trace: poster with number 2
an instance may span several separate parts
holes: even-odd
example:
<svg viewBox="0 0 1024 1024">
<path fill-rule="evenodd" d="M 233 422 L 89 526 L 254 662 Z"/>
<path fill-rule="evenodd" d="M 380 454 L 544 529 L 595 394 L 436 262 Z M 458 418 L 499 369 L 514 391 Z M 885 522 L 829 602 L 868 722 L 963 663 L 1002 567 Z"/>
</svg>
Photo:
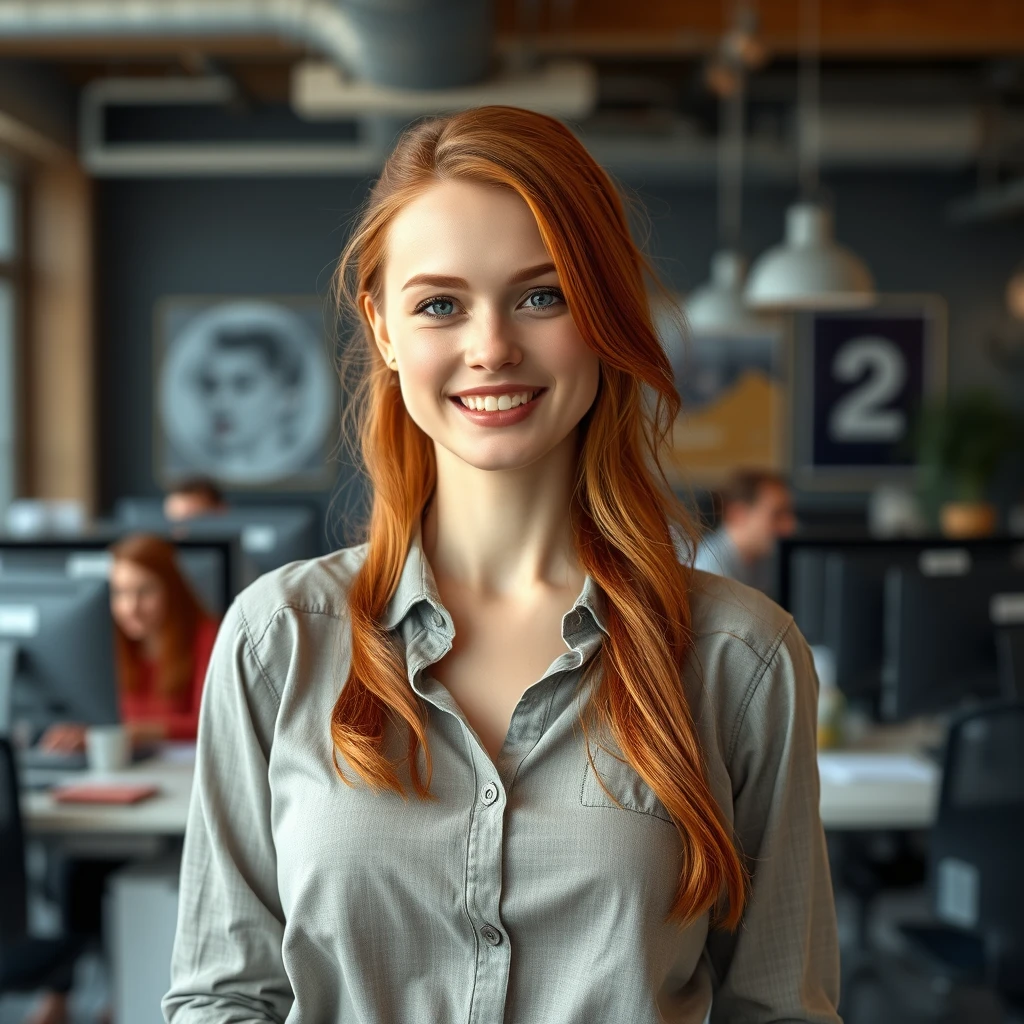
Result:
<svg viewBox="0 0 1024 1024">
<path fill-rule="evenodd" d="M 797 445 L 795 462 L 801 482 L 806 486 L 869 488 L 875 484 L 907 477 L 915 461 L 910 440 L 914 419 L 923 401 L 942 393 L 945 386 L 945 312 L 942 300 L 932 296 L 887 297 L 866 310 L 809 313 L 801 347 L 811 399 L 799 420 L 801 428 L 794 432 Z"/>
</svg>

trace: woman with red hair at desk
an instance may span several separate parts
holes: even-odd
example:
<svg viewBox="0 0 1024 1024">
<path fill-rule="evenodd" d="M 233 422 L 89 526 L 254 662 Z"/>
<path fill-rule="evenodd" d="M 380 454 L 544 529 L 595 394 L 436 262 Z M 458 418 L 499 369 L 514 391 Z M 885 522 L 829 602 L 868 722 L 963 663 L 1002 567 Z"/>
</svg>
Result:
<svg viewBox="0 0 1024 1024">
<path fill-rule="evenodd" d="M 135 749 L 164 740 L 195 741 L 203 683 L 217 631 L 217 622 L 208 615 L 179 569 L 174 546 L 153 535 L 135 534 L 123 539 L 111 547 L 110 596 L 115 635 L 121 717 Z M 75 859 L 63 865 L 66 875 L 60 881 L 65 929 L 76 935 L 96 935 L 99 930 L 101 898 L 106 877 L 124 861 Z M 86 726 L 78 723 L 61 723 L 50 728 L 40 741 L 44 748 L 65 751 L 83 750 Z M 48 992 L 29 1019 L 29 1024 L 63 1024 L 68 1018 L 68 989 Z"/>
</svg>

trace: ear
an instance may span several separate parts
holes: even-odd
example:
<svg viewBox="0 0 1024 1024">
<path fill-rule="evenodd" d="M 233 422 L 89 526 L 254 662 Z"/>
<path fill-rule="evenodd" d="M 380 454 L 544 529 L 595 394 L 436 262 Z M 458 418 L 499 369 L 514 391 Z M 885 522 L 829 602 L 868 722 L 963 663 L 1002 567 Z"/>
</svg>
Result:
<svg viewBox="0 0 1024 1024">
<path fill-rule="evenodd" d="M 387 330 L 386 324 L 382 309 L 378 309 L 369 293 L 364 291 L 359 298 L 359 303 L 364 316 L 373 334 L 376 345 L 385 363 L 389 363 L 393 358 L 393 353 Z"/>
</svg>

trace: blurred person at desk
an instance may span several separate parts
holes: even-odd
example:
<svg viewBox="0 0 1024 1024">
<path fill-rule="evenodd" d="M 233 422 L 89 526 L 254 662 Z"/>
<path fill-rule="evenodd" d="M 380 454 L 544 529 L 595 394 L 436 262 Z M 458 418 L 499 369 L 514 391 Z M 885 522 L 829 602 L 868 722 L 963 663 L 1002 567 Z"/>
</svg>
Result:
<svg viewBox="0 0 1024 1024">
<path fill-rule="evenodd" d="M 772 590 L 770 560 L 778 539 L 792 535 L 796 527 L 791 491 L 785 477 L 769 470 L 746 469 L 737 471 L 719 494 L 722 520 L 718 529 L 704 538 L 698 549 L 694 563 L 695 568 L 737 580 L 770 594 Z"/>
<path fill-rule="evenodd" d="M 207 614 L 179 570 L 174 547 L 162 539 L 144 534 L 128 536 L 110 548 L 114 559 L 110 572 L 111 612 L 114 620 L 119 678 L 121 716 L 136 747 L 162 740 L 195 740 L 202 688 L 217 629 L 217 623 Z M 60 723 L 49 728 L 40 742 L 45 749 L 71 752 L 84 749 L 85 726 L 77 723 Z"/>
<path fill-rule="evenodd" d="M 163 504 L 163 511 L 165 518 L 171 521 L 181 521 L 198 517 L 218 514 L 226 511 L 228 506 L 223 493 L 214 481 L 206 477 L 190 477 L 176 483 L 166 494 Z"/>
<path fill-rule="evenodd" d="M 217 630 L 217 623 L 207 615 L 178 568 L 174 547 L 160 538 L 144 534 L 129 535 L 111 548 L 113 560 L 110 572 L 111 609 L 115 627 L 121 714 L 135 749 L 163 740 L 195 740 L 202 689 Z M 64 929 L 72 935 L 93 936 L 99 935 L 103 891 L 107 876 L 125 862 L 119 859 L 74 859 L 57 861 L 55 886 L 59 892 Z M 47 730 L 40 743 L 47 749 L 71 752 L 84 749 L 86 726 L 76 723 L 60 723 Z M 25 1024 L 64 1024 L 68 1019 L 68 989 L 47 992 Z"/>
</svg>

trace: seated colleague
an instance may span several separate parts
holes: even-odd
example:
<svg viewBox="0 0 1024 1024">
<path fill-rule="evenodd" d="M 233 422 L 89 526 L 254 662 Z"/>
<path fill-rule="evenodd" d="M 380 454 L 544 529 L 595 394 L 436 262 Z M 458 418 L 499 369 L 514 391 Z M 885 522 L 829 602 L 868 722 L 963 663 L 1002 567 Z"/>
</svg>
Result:
<svg viewBox="0 0 1024 1024">
<path fill-rule="evenodd" d="M 179 521 L 195 517 L 216 514 L 226 511 L 228 506 L 221 490 L 211 479 L 203 477 L 193 477 L 178 482 L 166 495 L 163 504 L 163 513 L 168 520 Z"/>
<path fill-rule="evenodd" d="M 177 567 L 174 547 L 159 538 L 143 534 L 128 536 L 111 547 L 114 559 L 110 574 L 111 600 L 119 674 L 121 715 L 135 746 L 162 739 L 195 740 L 201 694 L 218 624 L 207 615 Z M 75 857 L 58 863 L 60 899 L 64 929 L 70 934 L 92 936 L 99 934 L 103 891 L 107 876 L 124 861 Z M 26 1024 L 66 1024 L 70 980 L 60 991 L 47 991 Z M 48 749 L 74 751 L 84 747 L 85 726 L 73 722 L 52 726 L 40 742 Z"/>
<path fill-rule="evenodd" d="M 174 546 L 159 538 L 137 533 L 118 542 L 110 548 L 114 558 L 110 573 L 111 601 L 119 675 L 121 716 L 136 746 L 160 739 L 195 740 L 202 688 L 218 625 L 208 616 L 178 568 Z M 72 751 L 84 748 L 85 727 L 74 722 L 51 726 L 40 743 L 47 749 Z"/>
<path fill-rule="evenodd" d="M 723 521 L 718 529 L 703 539 L 694 562 L 695 568 L 738 580 L 767 592 L 771 589 L 769 559 L 779 538 L 789 536 L 795 531 L 796 523 L 789 485 L 783 475 L 767 470 L 748 469 L 737 471 L 720 493 Z"/>
</svg>

